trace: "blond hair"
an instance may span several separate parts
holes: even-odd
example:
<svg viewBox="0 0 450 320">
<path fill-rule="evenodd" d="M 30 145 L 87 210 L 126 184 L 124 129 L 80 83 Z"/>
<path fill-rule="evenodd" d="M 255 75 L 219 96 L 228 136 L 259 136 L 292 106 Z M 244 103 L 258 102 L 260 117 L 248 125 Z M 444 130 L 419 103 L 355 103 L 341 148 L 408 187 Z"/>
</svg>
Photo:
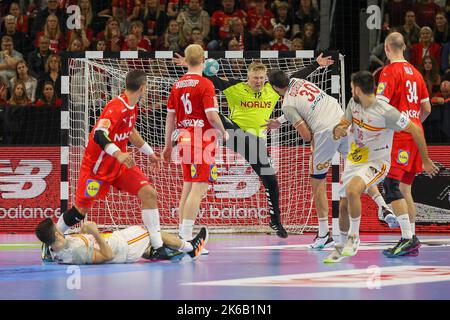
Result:
<svg viewBox="0 0 450 320">
<path fill-rule="evenodd" d="M 249 66 L 247 71 L 249 72 L 247 73 L 262 71 L 265 73 L 267 73 L 267 68 L 263 63 L 259 62 L 252 62 Z"/>
<path fill-rule="evenodd" d="M 185 60 L 188 65 L 194 67 L 199 65 L 202 63 L 204 56 L 204 50 L 200 45 L 196 44 L 191 44 L 186 48 L 184 53 L 185 55 Z"/>
</svg>

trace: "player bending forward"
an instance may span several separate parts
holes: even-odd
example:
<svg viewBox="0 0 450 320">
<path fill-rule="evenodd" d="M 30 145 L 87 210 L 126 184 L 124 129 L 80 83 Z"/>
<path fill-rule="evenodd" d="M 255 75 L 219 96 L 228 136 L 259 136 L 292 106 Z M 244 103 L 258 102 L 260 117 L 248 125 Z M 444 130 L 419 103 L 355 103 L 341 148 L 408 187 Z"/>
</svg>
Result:
<svg viewBox="0 0 450 320">
<path fill-rule="evenodd" d="M 40 241 L 46 244 L 50 248 L 50 252 L 54 261 L 63 264 L 90 264 L 113 263 L 129 263 L 136 262 L 142 258 L 147 259 L 160 259 L 152 247 L 150 236 L 148 229 L 142 226 L 134 226 L 121 230 L 113 232 L 112 235 L 105 239 L 99 232 L 95 223 L 90 221 L 84 221 L 80 234 L 73 234 L 65 236 L 57 227 L 50 218 L 42 221 L 36 228 L 35 232 Z M 199 256 L 207 240 L 207 229 L 203 227 L 194 239 L 187 242 L 165 232 L 161 232 L 162 240 L 166 246 L 176 250 L 172 258 L 178 257 L 182 257 L 182 252 L 188 253 L 194 260 Z"/>
<path fill-rule="evenodd" d="M 348 140 L 351 150 L 347 159 L 342 179 L 340 214 L 340 228 L 344 230 L 348 225 L 348 215 L 350 216 L 348 240 L 341 239 L 341 242 L 324 262 L 338 262 L 345 256 L 354 256 L 357 252 L 359 244 L 359 231 L 361 216 L 361 194 L 371 187 L 383 181 L 389 172 L 394 131 L 403 131 L 411 134 L 422 158 L 425 172 L 432 176 L 437 173 L 438 169 L 428 156 L 427 147 L 422 130 L 406 116 L 384 101 L 376 98 L 374 92 L 375 82 L 372 74 L 366 71 L 362 71 L 352 75 L 351 84 L 353 98 L 349 102 L 344 116 L 332 132 L 338 141 L 347 136 L 347 129 L 351 126 L 350 134 Z M 396 257 L 398 249 L 405 255 L 417 249 L 421 245 L 416 237 L 404 232 L 404 221 L 400 215 L 398 220 L 402 229 L 402 237 L 396 246 L 392 250 L 390 257 Z M 406 202 L 403 198 L 402 204 L 406 210 L 402 211 L 407 217 Z"/>
<path fill-rule="evenodd" d="M 145 225 L 149 229 L 152 244 L 161 258 L 170 258 L 163 244 L 160 231 L 160 218 L 158 209 L 156 192 L 145 175 L 135 164 L 131 153 L 127 152 L 127 146 L 128 140 L 144 154 L 148 156 L 151 164 L 154 168 L 159 168 L 159 159 L 134 126 L 138 116 L 138 102 L 146 91 L 147 83 L 147 77 L 145 72 L 141 70 L 134 70 L 127 73 L 125 84 L 126 88 L 123 93 L 106 104 L 100 116 L 90 134 L 88 144 L 82 160 L 80 174 L 77 183 L 75 205 L 61 215 L 57 224 L 60 231 L 64 233 L 70 228 L 83 220 L 96 199 L 104 199 L 112 186 L 117 189 L 138 197 L 142 202 L 142 218 Z M 44 245 L 43 260 L 49 259 L 49 254 Z"/>
<path fill-rule="evenodd" d="M 305 141 L 312 141 L 311 148 L 310 171 L 312 189 L 319 222 L 319 230 L 314 242 L 311 246 L 314 249 L 321 249 L 333 246 L 335 242 L 329 232 L 328 215 L 328 201 L 326 191 L 325 179 L 333 157 L 336 152 L 347 155 L 348 149 L 347 139 L 337 140 L 333 138 L 332 130 L 344 114 L 337 100 L 330 96 L 312 83 L 303 79 L 294 78 L 290 80 L 287 74 L 281 70 L 271 70 L 269 74 L 269 81 L 276 92 L 284 97 L 282 109 L 286 119 L 290 122 Z M 280 120 L 271 118 L 268 122 L 268 129 L 277 129 L 280 125 Z M 375 186 L 371 192 L 372 196 L 379 194 Z"/>
</svg>

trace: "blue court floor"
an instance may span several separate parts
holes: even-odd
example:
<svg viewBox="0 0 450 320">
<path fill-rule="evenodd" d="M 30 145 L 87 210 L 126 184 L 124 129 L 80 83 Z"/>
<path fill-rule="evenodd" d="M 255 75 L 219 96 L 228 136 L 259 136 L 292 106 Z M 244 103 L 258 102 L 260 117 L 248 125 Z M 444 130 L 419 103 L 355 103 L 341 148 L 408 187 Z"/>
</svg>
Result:
<svg viewBox="0 0 450 320">
<path fill-rule="evenodd" d="M 418 236 L 423 244 L 418 257 L 387 258 L 382 255 L 381 250 L 394 244 L 399 237 L 395 235 L 378 236 L 374 235 L 362 236 L 362 244 L 357 255 L 332 266 L 321 262 L 330 251 L 310 251 L 307 246 L 313 239 L 313 235 L 291 235 L 287 240 L 281 240 L 273 235 L 237 234 L 211 234 L 208 246 L 210 254 L 192 262 L 188 256 L 179 262 L 142 262 L 134 264 L 110 265 L 71 266 L 44 264 L 40 261 L 40 247 L 34 235 L 0 235 L 0 299 L 127 299 L 214 300 L 243 299 L 247 300 L 340 299 L 450 299 L 450 236 Z"/>
</svg>

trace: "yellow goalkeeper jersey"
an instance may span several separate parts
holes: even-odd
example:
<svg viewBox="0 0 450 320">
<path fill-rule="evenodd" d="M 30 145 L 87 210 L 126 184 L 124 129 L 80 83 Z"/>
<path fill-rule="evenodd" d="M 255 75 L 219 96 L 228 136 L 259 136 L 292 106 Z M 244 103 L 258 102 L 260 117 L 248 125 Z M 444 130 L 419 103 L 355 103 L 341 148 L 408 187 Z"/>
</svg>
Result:
<svg viewBox="0 0 450 320">
<path fill-rule="evenodd" d="M 268 82 L 265 84 L 261 91 L 257 92 L 252 90 L 252 89 L 246 82 L 239 82 L 223 90 L 227 100 L 230 113 L 229 118 L 237 124 L 242 130 L 247 131 L 259 137 L 264 137 L 266 129 L 261 126 L 266 124 L 266 120 L 270 119 L 273 110 L 279 100 L 279 96 Z"/>
</svg>

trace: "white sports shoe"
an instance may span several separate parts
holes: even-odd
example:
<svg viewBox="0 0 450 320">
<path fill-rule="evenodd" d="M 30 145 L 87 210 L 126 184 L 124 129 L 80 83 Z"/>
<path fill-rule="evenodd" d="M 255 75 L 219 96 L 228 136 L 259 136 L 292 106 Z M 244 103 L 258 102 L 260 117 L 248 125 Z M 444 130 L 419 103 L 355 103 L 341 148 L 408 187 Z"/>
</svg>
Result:
<svg viewBox="0 0 450 320">
<path fill-rule="evenodd" d="M 327 256 L 328 257 L 323 260 L 323 263 L 336 263 L 341 261 L 344 257 L 342 254 L 343 248 L 343 246 L 339 244 L 337 244 L 334 249 L 332 253 Z"/>
<path fill-rule="evenodd" d="M 347 242 L 344 248 L 343 247 L 342 255 L 345 256 L 353 256 L 357 253 L 360 242 L 359 236 L 355 235 L 349 235 L 348 238 Z"/>
<path fill-rule="evenodd" d="M 317 234 L 313 244 L 310 245 L 311 248 L 315 250 L 321 250 L 325 248 L 331 247 L 335 245 L 335 243 L 329 231 L 324 237 L 319 237 L 317 232 Z"/>
</svg>

